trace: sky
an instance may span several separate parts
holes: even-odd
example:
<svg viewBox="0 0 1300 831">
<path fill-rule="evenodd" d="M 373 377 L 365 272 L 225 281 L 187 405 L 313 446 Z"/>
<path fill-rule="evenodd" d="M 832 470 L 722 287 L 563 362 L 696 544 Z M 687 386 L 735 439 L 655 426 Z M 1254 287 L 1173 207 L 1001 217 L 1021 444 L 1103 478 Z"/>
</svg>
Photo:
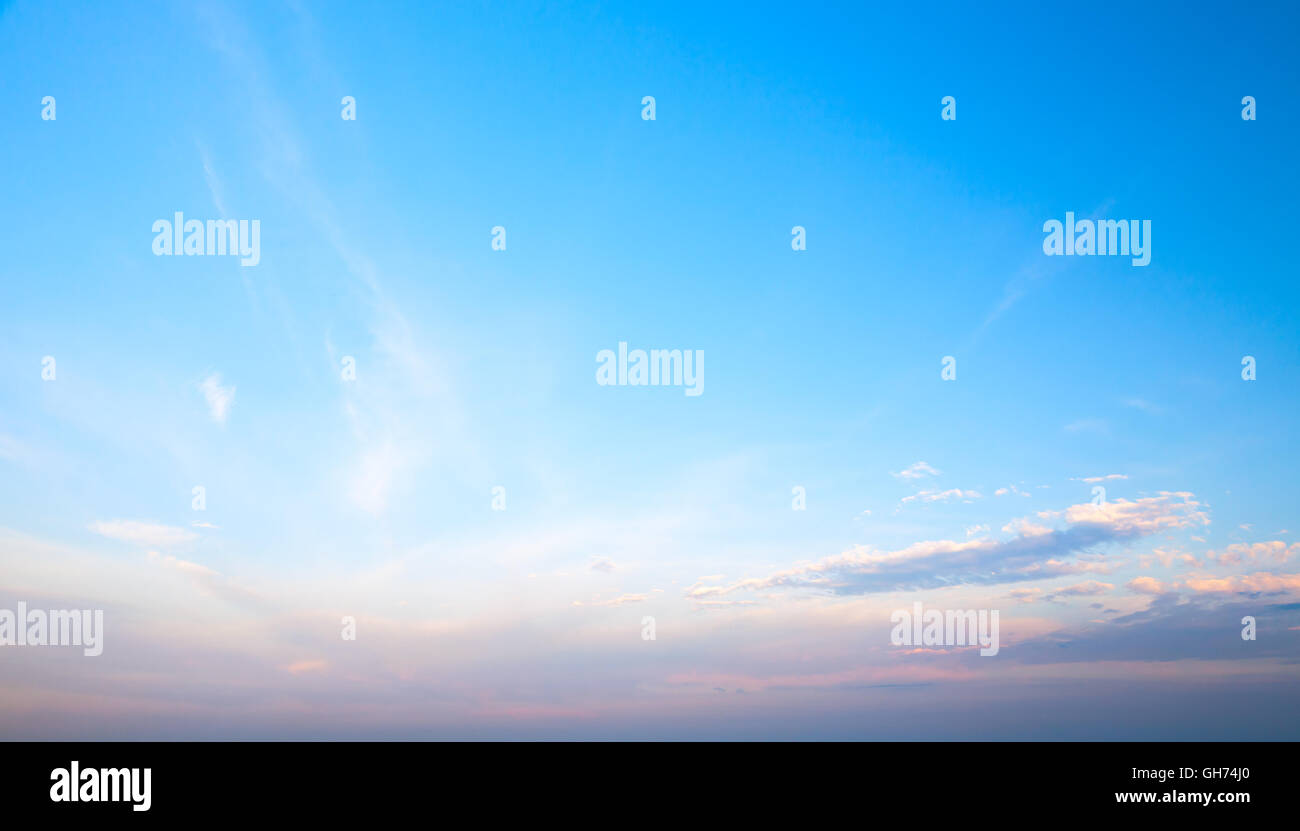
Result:
<svg viewBox="0 0 1300 831">
<path fill-rule="evenodd" d="M 0 1 L 0 519 L 0 608 L 103 609 L 104 650 L 0 645 L 0 738 L 1039 739 L 1300 739 L 1300 523 L 1296 478 L 1300 335 L 1295 259 L 1296 6 L 1095 3 L 1087 8 L 745 4 L 383 4 L 244 2 L 77 4 Z M 1001 650 L 892 643 L 892 613 L 917 603 L 935 609 L 999 611 Z M 1077 218 L 1150 221 L 1151 260 L 1045 254 L 1045 222 Z M 599 354 L 620 347 L 703 353 L 698 388 L 598 384 Z M 155 255 L 156 221 L 256 220 L 259 258 Z"/>
</svg>

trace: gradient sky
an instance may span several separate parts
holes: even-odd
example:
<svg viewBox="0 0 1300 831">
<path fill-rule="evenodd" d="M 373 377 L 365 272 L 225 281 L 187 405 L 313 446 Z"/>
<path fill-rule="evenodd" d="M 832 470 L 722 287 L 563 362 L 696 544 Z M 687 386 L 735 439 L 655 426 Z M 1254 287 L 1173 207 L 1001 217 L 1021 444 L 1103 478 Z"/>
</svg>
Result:
<svg viewBox="0 0 1300 831">
<path fill-rule="evenodd" d="M 389 4 L 359 12 L 342 3 L 75 4 L 0 2 L 0 510 L 0 603 L 106 610 L 105 654 L 53 648 L 0 648 L 0 736 L 11 738 L 551 737 L 570 738 L 1300 738 L 1300 556 L 1295 427 L 1300 397 L 1300 294 L 1294 262 L 1299 14 L 1293 4 L 1253 4 L 1216 15 L 1179 4 L 893 8 L 670 4 Z M 890 612 L 918 600 L 930 607 L 1000 609 L 1001 654 L 892 647 Z M 154 257 L 152 223 L 179 210 L 194 219 L 259 219 L 262 262 L 250 269 L 227 257 Z M 618 345 L 704 350 L 704 391 L 597 386 L 595 354 Z M 1042 223 L 1077 216 L 1152 221 L 1152 259 L 1044 256 Z M 1241 616 L 1257 617 L 1258 640 L 1241 640 Z M 1242 96 L 1257 98 L 1258 120 L 1241 120 Z M 790 249 L 793 225 L 807 228 L 807 251 Z M 356 641 L 339 637 L 343 615 L 358 619 Z M 340 380 L 342 357 L 356 358 L 357 381 Z M 958 120 L 940 120 L 945 95 L 956 96 Z M 939 379 L 946 355 L 957 358 L 957 381 Z M 507 251 L 490 249 L 495 225 L 507 228 Z M 1244 355 L 1256 357 L 1257 381 L 1241 380 Z M 357 98 L 357 121 L 339 118 L 346 95 Z M 57 98 L 57 120 L 40 119 L 45 95 Z M 644 95 L 656 97 L 657 120 L 640 118 Z M 206 511 L 191 510 L 192 487 L 206 488 Z M 57 359 L 57 379 L 41 379 L 42 357 Z M 506 511 L 491 510 L 493 487 L 506 488 Z M 791 510 L 793 487 L 806 489 L 807 510 Z M 641 639 L 643 616 L 656 618 L 656 640 Z"/>
</svg>

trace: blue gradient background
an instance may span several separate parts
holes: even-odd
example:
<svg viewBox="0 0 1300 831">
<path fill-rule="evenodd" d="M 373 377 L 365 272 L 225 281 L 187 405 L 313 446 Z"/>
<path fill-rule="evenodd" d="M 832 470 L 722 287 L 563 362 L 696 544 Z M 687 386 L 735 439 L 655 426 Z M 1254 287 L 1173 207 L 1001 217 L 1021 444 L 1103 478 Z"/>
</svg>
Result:
<svg viewBox="0 0 1300 831">
<path fill-rule="evenodd" d="M 94 660 L 58 650 L 0 650 L 0 736 L 279 736 L 1297 738 L 1296 422 L 1300 358 L 1295 259 L 1297 7 L 1103 3 L 1066 11 L 1036 4 L 794 7 L 772 4 L 88 4 L 11 2 L 0 11 L 0 241 L 0 608 L 22 599 L 109 609 L 106 655 Z M 878 594 L 815 586 L 725 595 L 746 604 L 703 606 L 690 587 L 763 577 L 863 546 L 893 552 L 924 541 L 1013 536 L 1004 524 L 1091 501 L 1090 477 L 1105 476 L 1111 501 L 1190 493 L 1209 521 L 1091 547 L 1112 570 L 1066 581 L 988 585 L 973 571 L 934 569 L 951 596 L 904 584 Z M 890 653 L 888 612 L 913 601 L 1001 609 L 1012 641 L 996 659 Z M 261 265 L 243 269 L 233 257 L 153 257 L 151 224 L 174 213 L 261 220 Z M 596 386 L 594 354 L 618 345 L 704 350 L 706 392 Z M 1152 220 L 1153 259 L 1043 256 L 1043 222 L 1066 215 Z M 1111 588 L 1080 600 L 1010 602 L 1009 588 L 1059 588 L 1090 576 Z M 1207 554 L 1277 540 L 1287 555 L 1233 569 Z M 215 373 L 236 392 L 226 420 L 212 419 L 198 386 Z M 185 531 L 183 543 L 102 533 L 115 520 Z M 975 490 L 979 498 L 903 502 L 922 488 Z M 1276 579 L 1205 592 L 1196 581 L 1262 574 Z M 1197 566 L 1153 564 L 1155 548 L 1191 554 Z M 921 459 L 942 472 L 920 482 L 894 475 Z M 361 619 L 357 641 L 339 642 L 339 615 Z M 1177 588 L 1154 596 L 1129 587 L 1140 576 Z M 358 383 L 339 382 L 341 356 L 356 356 Z M 1259 641 L 1240 640 L 1242 614 L 1260 619 Z M 943 355 L 957 357 L 958 381 L 939 381 Z M 808 251 L 791 251 L 791 226 L 807 227 Z M 507 487 L 508 511 L 491 511 L 490 488 Z M 490 250 L 492 226 L 508 228 L 508 250 Z M 1241 356 L 1257 358 L 1258 381 L 1240 379 Z M 807 511 L 790 511 L 791 487 L 807 488 Z M 40 120 L 42 96 L 57 97 L 57 121 Z M 342 96 L 356 96 L 357 121 L 339 119 Z M 1242 96 L 1257 98 L 1258 121 L 1240 119 Z M 208 510 L 190 510 L 193 485 L 207 488 Z M 957 121 L 939 119 L 944 95 L 957 97 Z M 657 640 L 641 641 L 641 616 L 657 618 Z M 40 380 L 44 355 L 57 357 L 58 380 Z M 657 120 L 641 120 L 641 96 L 656 96 Z"/>
</svg>

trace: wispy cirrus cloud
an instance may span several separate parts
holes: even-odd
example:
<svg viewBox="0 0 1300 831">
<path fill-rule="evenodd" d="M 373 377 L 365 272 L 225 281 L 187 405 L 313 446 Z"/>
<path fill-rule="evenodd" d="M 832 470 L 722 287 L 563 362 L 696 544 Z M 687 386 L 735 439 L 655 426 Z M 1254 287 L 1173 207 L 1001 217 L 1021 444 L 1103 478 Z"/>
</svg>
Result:
<svg viewBox="0 0 1300 831">
<path fill-rule="evenodd" d="M 610 607 L 615 607 L 635 603 L 642 602 L 648 599 L 648 594 L 623 594 L 616 597 L 604 600 L 597 599 L 589 602 L 573 601 L 573 606 Z"/>
<path fill-rule="evenodd" d="M 1115 588 L 1114 584 L 1093 580 L 1054 589 L 1043 596 L 1044 601 L 1057 602 L 1062 598 L 1095 596 L 1109 593 Z"/>
<path fill-rule="evenodd" d="M 88 527 L 93 532 L 112 539 L 148 546 L 164 547 L 188 542 L 197 538 L 195 533 L 182 528 L 155 523 L 119 519 L 115 520 L 93 522 Z"/>
<path fill-rule="evenodd" d="M 156 552 L 149 552 L 150 560 L 155 560 L 166 567 L 171 568 L 196 578 L 208 578 L 217 577 L 218 573 L 211 569 L 193 562 L 177 558 L 171 555 L 160 555 Z"/>
<path fill-rule="evenodd" d="M 1153 415 L 1158 415 L 1164 412 L 1164 409 L 1158 405 L 1141 398 L 1135 397 L 1130 397 L 1122 400 L 1121 404 L 1126 407 L 1140 410 Z"/>
<path fill-rule="evenodd" d="M 936 490 L 923 490 L 915 494 L 901 498 L 901 503 L 907 503 L 917 501 L 930 503 L 935 502 L 946 502 L 955 500 L 970 501 L 983 498 L 979 491 L 954 488 L 942 491 Z"/>
<path fill-rule="evenodd" d="M 1063 431 L 1071 433 L 1092 433 L 1102 435 L 1109 435 L 1110 429 L 1109 424 L 1105 419 L 1091 418 L 1078 419 L 1063 426 Z"/>
<path fill-rule="evenodd" d="M 1111 593 L 1115 588 L 1114 584 L 1093 580 L 1049 589 L 1039 587 L 1025 587 L 1013 589 L 1007 594 L 1009 598 L 1018 602 L 1027 604 L 1037 602 L 1063 603 L 1065 599 L 1079 597 L 1094 597 Z"/>
</svg>

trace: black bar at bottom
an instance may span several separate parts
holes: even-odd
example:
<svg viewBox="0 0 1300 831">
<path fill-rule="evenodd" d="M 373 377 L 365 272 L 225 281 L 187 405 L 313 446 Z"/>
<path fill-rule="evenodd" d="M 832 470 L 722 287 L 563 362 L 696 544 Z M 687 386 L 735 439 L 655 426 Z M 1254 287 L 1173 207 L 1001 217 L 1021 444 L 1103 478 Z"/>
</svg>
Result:
<svg viewBox="0 0 1300 831">
<path fill-rule="evenodd" d="M 7 743 L 0 747 L 0 794 L 7 817 L 14 809 L 53 819 L 147 821 L 151 817 L 340 819 L 435 814 L 427 819 L 460 823 L 449 810 L 472 810 L 495 819 L 621 821 L 618 813 L 665 812 L 684 818 L 793 815 L 822 816 L 832 808 L 867 817 L 886 807 L 920 819 L 1051 808 L 1058 815 L 1184 817 L 1194 810 L 1217 820 L 1231 820 L 1256 809 L 1289 811 L 1296 769 L 1293 743 L 586 743 L 580 744 L 456 743 L 145 743 Z"/>
</svg>

